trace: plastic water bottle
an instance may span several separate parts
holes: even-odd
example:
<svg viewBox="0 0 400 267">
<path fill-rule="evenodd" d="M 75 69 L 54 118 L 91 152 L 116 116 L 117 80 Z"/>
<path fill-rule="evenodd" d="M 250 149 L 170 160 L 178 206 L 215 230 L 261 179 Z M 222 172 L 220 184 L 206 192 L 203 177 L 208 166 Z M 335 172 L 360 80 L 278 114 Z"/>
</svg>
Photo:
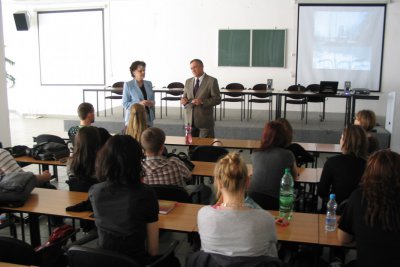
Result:
<svg viewBox="0 0 400 267">
<path fill-rule="evenodd" d="M 294 182 L 289 168 L 286 168 L 283 176 L 281 180 L 280 195 L 279 204 L 279 217 L 284 218 L 288 220 L 291 220 L 293 211 L 294 197 L 294 191 L 293 186 Z"/>
<path fill-rule="evenodd" d="M 192 133 L 192 128 L 190 124 L 188 123 L 185 127 L 185 143 L 188 144 L 192 144 L 192 136 L 191 131 Z"/>
<path fill-rule="evenodd" d="M 335 199 L 335 194 L 330 194 L 330 199 L 327 204 L 327 209 L 325 225 L 325 230 L 328 231 L 335 231 L 336 227 L 336 215 L 337 203 Z"/>
</svg>

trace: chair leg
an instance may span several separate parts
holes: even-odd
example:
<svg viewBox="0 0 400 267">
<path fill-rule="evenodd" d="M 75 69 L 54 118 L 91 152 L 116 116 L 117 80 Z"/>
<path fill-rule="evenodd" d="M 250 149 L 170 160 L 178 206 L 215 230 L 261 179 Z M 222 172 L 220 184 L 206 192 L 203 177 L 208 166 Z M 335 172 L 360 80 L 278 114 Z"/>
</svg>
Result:
<svg viewBox="0 0 400 267">
<path fill-rule="evenodd" d="M 325 120 L 325 100 L 324 98 L 323 105 L 323 111 L 322 120 Z"/>
<path fill-rule="evenodd" d="M 286 120 L 286 105 L 287 105 L 286 101 L 286 97 L 285 98 L 284 112 L 284 117 Z"/>
<path fill-rule="evenodd" d="M 305 104 L 306 109 L 305 113 L 306 121 L 306 125 L 308 121 L 308 103 Z"/>
<path fill-rule="evenodd" d="M 162 120 L 162 112 L 163 114 L 162 110 L 162 106 L 163 108 L 162 101 L 164 101 L 160 99 L 160 117 Z M 161 93 L 161 97 L 162 99 L 162 95 Z"/>
</svg>

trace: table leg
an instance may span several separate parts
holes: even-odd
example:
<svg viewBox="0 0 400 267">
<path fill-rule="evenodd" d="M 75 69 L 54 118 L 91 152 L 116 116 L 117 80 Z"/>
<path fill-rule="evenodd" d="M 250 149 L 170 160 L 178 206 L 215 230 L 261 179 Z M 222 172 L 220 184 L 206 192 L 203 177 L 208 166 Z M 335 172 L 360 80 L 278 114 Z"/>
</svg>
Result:
<svg viewBox="0 0 400 267">
<path fill-rule="evenodd" d="M 41 245 L 40 231 L 39 220 L 39 215 L 30 213 L 29 216 L 29 224 L 31 243 L 32 247 L 36 247 L 40 245 Z"/>
<path fill-rule="evenodd" d="M 346 102 L 345 119 L 345 126 L 348 126 L 350 124 L 351 108 L 351 103 L 352 97 L 348 97 L 346 98 Z"/>
<path fill-rule="evenodd" d="M 351 115 L 350 119 L 351 119 L 350 123 L 353 123 L 355 119 L 355 109 L 356 97 L 354 95 L 350 98 L 352 98 L 351 111 Z"/>
<path fill-rule="evenodd" d="M 275 119 L 277 119 L 281 118 L 281 102 L 282 96 L 279 94 L 277 94 L 276 97 L 276 104 Z"/>
<path fill-rule="evenodd" d="M 96 104 L 97 116 L 99 116 L 99 108 L 98 95 L 98 91 L 96 91 Z"/>
</svg>

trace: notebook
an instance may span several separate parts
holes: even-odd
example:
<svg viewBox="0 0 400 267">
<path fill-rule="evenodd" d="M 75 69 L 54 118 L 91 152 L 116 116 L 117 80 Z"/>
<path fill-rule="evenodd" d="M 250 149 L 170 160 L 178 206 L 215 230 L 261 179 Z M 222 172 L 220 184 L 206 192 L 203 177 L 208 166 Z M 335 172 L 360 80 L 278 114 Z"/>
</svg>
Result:
<svg viewBox="0 0 400 267">
<path fill-rule="evenodd" d="M 162 214 L 167 214 L 172 210 L 174 209 L 177 203 L 176 201 L 159 200 L 159 213 Z"/>
<path fill-rule="evenodd" d="M 320 88 L 319 93 L 324 94 L 337 94 L 338 84 L 338 82 L 336 81 L 321 81 L 320 84 Z"/>
</svg>

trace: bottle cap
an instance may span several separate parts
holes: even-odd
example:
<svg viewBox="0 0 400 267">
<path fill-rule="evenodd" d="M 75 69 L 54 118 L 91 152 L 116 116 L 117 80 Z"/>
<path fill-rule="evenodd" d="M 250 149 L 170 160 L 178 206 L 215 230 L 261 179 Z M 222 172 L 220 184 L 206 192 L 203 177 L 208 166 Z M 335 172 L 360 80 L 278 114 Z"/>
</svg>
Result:
<svg viewBox="0 0 400 267">
<path fill-rule="evenodd" d="M 291 173 L 290 172 L 290 168 L 285 168 L 285 174 Z"/>
<path fill-rule="evenodd" d="M 335 194 L 330 194 L 329 198 L 331 199 L 335 199 Z"/>
</svg>

